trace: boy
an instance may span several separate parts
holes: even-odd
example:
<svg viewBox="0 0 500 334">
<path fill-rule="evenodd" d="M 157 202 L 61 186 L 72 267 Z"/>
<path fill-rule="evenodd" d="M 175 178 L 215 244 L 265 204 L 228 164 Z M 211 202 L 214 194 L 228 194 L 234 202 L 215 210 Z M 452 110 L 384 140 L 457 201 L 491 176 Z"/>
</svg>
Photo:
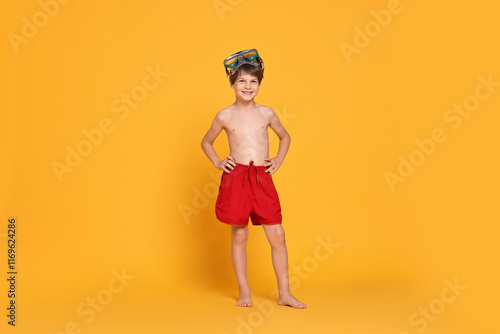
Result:
<svg viewBox="0 0 500 334">
<path fill-rule="evenodd" d="M 272 261 L 278 283 L 279 297 L 278 304 L 299 308 L 306 308 L 305 304 L 297 300 L 289 291 L 288 262 L 284 231 L 281 224 L 282 217 L 278 195 L 273 183 L 271 175 L 275 173 L 282 164 L 290 144 L 290 136 L 271 107 L 257 104 L 254 99 L 258 93 L 263 76 L 264 64 L 255 48 L 237 53 L 223 60 L 231 88 L 235 90 L 236 101 L 228 107 L 219 111 L 201 143 L 202 149 L 215 167 L 223 171 L 216 206 L 216 216 L 221 222 L 231 225 L 231 256 L 239 288 L 239 299 L 236 306 L 252 307 L 250 288 L 246 276 L 246 245 L 248 237 L 248 221 L 250 217 L 253 225 L 262 225 L 272 250 Z M 226 132 L 230 148 L 230 155 L 221 161 L 212 145 L 224 128 Z M 269 158 L 268 126 L 276 133 L 280 140 L 278 152 L 275 158 Z"/>
</svg>

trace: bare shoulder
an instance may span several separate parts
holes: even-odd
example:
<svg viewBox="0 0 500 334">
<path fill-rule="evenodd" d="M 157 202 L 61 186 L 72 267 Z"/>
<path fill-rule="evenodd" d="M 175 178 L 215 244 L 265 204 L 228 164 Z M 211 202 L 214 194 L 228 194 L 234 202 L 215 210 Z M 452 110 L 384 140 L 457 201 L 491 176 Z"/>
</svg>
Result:
<svg viewBox="0 0 500 334">
<path fill-rule="evenodd" d="M 258 107 L 261 113 L 268 119 L 270 119 L 277 115 L 276 114 L 274 110 L 271 107 L 263 105 L 259 105 Z"/>
<path fill-rule="evenodd" d="M 223 124 L 229 120 L 232 114 L 233 109 L 232 106 L 230 106 L 223 109 L 219 110 L 214 119 Z"/>
</svg>

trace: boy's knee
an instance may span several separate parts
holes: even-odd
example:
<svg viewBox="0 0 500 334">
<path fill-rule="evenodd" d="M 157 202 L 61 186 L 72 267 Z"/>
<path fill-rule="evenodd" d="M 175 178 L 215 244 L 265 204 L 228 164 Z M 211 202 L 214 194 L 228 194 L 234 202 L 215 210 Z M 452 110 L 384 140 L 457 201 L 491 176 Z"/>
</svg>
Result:
<svg viewBox="0 0 500 334">
<path fill-rule="evenodd" d="M 276 228 L 276 229 L 272 231 L 272 239 L 276 245 L 280 245 L 285 244 L 285 234 L 283 229 L 281 228 Z"/>
<path fill-rule="evenodd" d="M 233 243 L 239 244 L 243 244 L 247 242 L 248 236 L 247 230 L 244 228 L 243 228 L 233 231 L 232 235 L 232 239 Z"/>
<path fill-rule="evenodd" d="M 278 241 L 279 245 L 284 246 L 286 243 L 285 237 L 284 233 L 281 233 L 277 238 L 277 243 Z"/>
</svg>

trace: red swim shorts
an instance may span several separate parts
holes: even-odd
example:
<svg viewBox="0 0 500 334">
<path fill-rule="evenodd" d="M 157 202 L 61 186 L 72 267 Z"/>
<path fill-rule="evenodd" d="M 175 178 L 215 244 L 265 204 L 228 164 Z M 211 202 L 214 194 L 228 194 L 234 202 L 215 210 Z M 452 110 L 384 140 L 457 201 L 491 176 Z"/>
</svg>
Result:
<svg viewBox="0 0 500 334">
<path fill-rule="evenodd" d="M 250 217 L 253 225 L 266 225 L 281 224 L 282 218 L 279 198 L 270 173 L 264 172 L 268 167 L 254 165 L 251 160 L 249 165 L 244 165 L 236 163 L 234 170 L 230 170 L 230 173 L 223 172 L 216 205 L 216 213 L 217 219 L 226 224 L 237 226 L 246 226 Z"/>
</svg>

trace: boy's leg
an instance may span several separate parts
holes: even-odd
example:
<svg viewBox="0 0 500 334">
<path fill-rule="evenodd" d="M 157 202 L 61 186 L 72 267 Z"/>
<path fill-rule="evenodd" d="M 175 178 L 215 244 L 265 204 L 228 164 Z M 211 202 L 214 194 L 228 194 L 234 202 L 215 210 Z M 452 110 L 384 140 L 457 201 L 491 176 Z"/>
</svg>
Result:
<svg viewBox="0 0 500 334">
<path fill-rule="evenodd" d="M 239 288 L 239 299 L 236 306 L 248 307 L 252 306 L 250 288 L 247 279 L 247 265 L 246 246 L 248 238 L 248 225 L 246 226 L 231 226 L 231 252 L 232 260 Z"/>
<path fill-rule="evenodd" d="M 281 224 L 276 224 L 274 225 L 263 225 L 266 236 L 271 245 L 272 255 L 272 261 L 278 284 L 279 297 L 278 304 L 281 305 L 287 305 L 296 308 L 306 308 L 306 304 L 299 301 L 290 293 L 289 287 L 288 264 L 288 257 L 284 231 Z"/>
</svg>

